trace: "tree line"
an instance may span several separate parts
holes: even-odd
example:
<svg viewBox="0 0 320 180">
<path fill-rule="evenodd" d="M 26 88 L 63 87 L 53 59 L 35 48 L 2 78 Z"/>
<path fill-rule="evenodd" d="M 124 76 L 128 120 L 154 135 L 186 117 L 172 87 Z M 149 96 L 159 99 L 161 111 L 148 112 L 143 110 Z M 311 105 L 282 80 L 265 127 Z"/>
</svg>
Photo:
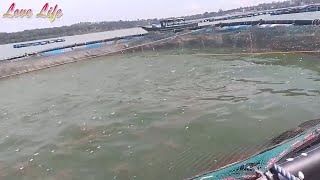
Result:
<svg viewBox="0 0 320 180">
<path fill-rule="evenodd" d="M 83 22 L 67 26 L 39 29 L 25 30 L 25 31 L 10 33 L 0 33 L 0 44 L 16 43 L 19 42 L 30 41 L 40 39 L 55 38 L 64 36 L 68 36 L 84 34 L 89 33 L 106 31 L 120 29 L 137 27 L 139 25 L 141 26 L 155 24 L 159 23 L 159 19 L 153 19 L 140 20 L 128 21 L 107 21 L 96 23 L 87 22 Z M 191 20 L 226 15 L 232 13 L 245 12 L 257 10 L 268 10 L 282 8 L 290 7 L 294 6 L 307 4 L 320 3 L 320 0 L 293 0 L 289 1 L 268 3 L 260 4 L 256 6 L 244 7 L 228 10 L 220 10 L 217 12 L 206 12 L 202 14 L 198 14 L 189 16 L 182 16 L 188 20 Z"/>
</svg>

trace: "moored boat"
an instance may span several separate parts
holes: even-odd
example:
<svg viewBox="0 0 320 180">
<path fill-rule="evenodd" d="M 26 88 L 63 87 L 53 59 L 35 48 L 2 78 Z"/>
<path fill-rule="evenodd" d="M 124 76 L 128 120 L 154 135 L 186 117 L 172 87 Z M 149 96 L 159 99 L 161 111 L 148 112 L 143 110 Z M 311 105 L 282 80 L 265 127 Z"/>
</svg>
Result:
<svg viewBox="0 0 320 180">
<path fill-rule="evenodd" d="M 187 29 L 194 29 L 198 27 L 198 23 L 194 22 L 186 22 L 184 18 L 178 18 L 176 19 L 167 19 L 160 21 L 160 25 L 156 25 L 154 24 L 151 26 L 142 26 L 140 27 L 149 32 L 152 31 L 181 31 Z"/>
</svg>

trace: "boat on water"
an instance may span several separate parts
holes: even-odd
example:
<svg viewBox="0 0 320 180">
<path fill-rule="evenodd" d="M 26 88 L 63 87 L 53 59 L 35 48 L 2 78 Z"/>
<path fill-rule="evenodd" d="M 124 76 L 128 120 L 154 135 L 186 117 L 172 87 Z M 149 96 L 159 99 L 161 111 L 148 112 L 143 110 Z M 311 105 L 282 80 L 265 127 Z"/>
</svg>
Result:
<svg viewBox="0 0 320 180">
<path fill-rule="evenodd" d="M 40 41 L 28 43 L 17 44 L 13 45 L 13 48 L 20 48 L 34 46 L 43 45 L 50 44 L 54 43 L 65 42 L 65 39 L 55 39 L 51 40 Z"/>
<path fill-rule="evenodd" d="M 198 23 L 196 22 L 186 22 L 184 18 L 179 18 L 175 19 L 169 19 L 161 20 L 159 25 L 154 24 L 150 26 L 140 26 L 140 27 L 149 32 L 152 31 L 170 31 L 179 32 L 184 30 L 189 29 L 193 30 L 199 28 Z"/>
</svg>

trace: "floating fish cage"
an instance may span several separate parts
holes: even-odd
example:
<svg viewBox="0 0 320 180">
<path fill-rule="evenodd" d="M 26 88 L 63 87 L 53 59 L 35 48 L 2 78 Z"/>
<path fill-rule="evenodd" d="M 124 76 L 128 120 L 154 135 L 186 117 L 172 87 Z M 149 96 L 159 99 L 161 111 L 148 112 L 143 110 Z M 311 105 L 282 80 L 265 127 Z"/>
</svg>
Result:
<svg viewBox="0 0 320 180">
<path fill-rule="evenodd" d="M 121 51 L 129 53 L 133 52 L 161 50 L 172 50 L 177 53 L 182 52 L 187 49 L 189 53 L 212 53 L 212 55 L 217 54 L 214 52 L 227 53 L 272 53 L 283 52 L 285 53 L 297 51 L 310 51 L 318 52 L 320 47 L 319 40 L 319 26 L 307 26 L 281 25 L 274 25 L 259 25 L 258 26 L 244 25 L 217 27 L 209 27 L 198 30 L 186 32 L 182 32 L 178 34 L 172 33 L 167 33 L 165 37 L 162 37 L 157 40 L 153 36 L 153 34 L 146 35 L 142 42 L 140 41 L 133 41 L 129 43 L 129 48 Z"/>
</svg>

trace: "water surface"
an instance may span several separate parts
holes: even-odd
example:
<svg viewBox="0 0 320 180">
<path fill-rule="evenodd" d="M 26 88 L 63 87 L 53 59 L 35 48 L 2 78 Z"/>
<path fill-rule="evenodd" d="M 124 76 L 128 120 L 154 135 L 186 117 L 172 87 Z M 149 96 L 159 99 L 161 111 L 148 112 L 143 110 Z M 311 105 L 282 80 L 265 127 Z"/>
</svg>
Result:
<svg viewBox="0 0 320 180">
<path fill-rule="evenodd" d="M 96 179 L 182 179 L 210 169 L 216 164 L 223 163 L 224 159 L 213 154 L 228 154 L 240 149 L 242 153 L 254 144 L 261 144 L 270 138 L 304 121 L 319 117 L 320 62 L 318 57 L 305 54 L 256 56 L 199 56 L 188 54 L 175 55 L 168 52 L 152 52 L 103 57 L 0 80 L 0 92 L 1 96 L 0 107 L 0 179 L 77 179 L 81 180 Z"/>
</svg>

